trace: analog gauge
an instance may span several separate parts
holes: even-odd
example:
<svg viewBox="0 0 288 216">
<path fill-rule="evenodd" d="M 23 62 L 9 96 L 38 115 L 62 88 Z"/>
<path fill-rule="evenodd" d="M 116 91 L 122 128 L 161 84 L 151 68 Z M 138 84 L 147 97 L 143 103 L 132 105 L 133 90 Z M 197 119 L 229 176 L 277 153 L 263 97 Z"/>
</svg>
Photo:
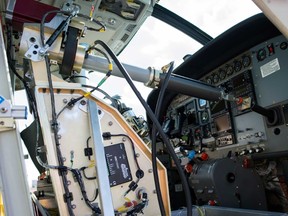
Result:
<svg viewBox="0 0 288 216">
<path fill-rule="evenodd" d="M 242 63 L 245 69 L 247 67 L 251 64 L 251 60 L 250 56 L 243 56 Z"/>
<path fill-rule="evenodd" d="M 233 74 L 233 67 L 231 65 L 227 65 L 227 75 L 229 76 Z"/>
<path fill-rule="evenodd" d="M 212 80 L 209 76 L 206 80 L 207 85 L 208 84 L 212 84 Z"/>
<path fill-rule="evenodd" d="M 216 84 L 219 80 L 219 75 L 218 74 L 214 74 L 213 79 L 213 83 L 215 83 Z"/>
<path fill-rule="evenodd" d="M 209 117 L 209 115 L 207 111 L 203 111 L 202 113 L 201 111 L 201 119 L 203 123 L 208 121 Z"/>
<path fill-rule="evenodd" d="M 219 75 L 220 79 L 221 80 L 225 79 L 226 75 L 226 71 L 224 69 L 220 69 L 219 71 Z"/>
<path fill-rule="evenodd" d="M 258 61 L 263 61 L 266 57 L 266 52 L 264 48 L 260 49 L 257 53 L 257 57 Z"/>
<path fill-rule="evenodd" d="M 235 72 L 239 72 L 241 70 L 242 66 L 242 65 L 241 61 L 237 60 L 235 60 L 234 63 L 234 68 Z"/>
</svg>

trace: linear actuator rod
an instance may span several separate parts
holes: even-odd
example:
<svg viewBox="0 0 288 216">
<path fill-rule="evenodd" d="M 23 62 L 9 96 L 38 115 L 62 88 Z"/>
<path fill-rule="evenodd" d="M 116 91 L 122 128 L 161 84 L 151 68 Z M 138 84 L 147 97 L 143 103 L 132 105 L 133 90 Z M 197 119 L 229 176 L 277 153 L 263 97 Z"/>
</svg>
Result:
<svg viewBox="0 0 288 216">
<path fill-rule="evenodd" d="M 88 70 L 92 70 L 104 73 L 107 73 L 107 60 L 104 58 L 98 56 L 94 56 L 90 55 L 88 57 L 84 59 L 83 68 L 87 69 Z M 123 65 L 129 74 L 131 76 L 132 80 L 137 81 L 143 83 L 147 83 L 150 79 L 150 74 L 149 70 L 133 66 L 127 64 L 123 64 Z M 117 67 L 113 67 L 113 70 L 112 75 L 123 78 L 123 76 L 119 69 Z"/>
<path fill-rule="evenodd" d="M 168 83 L 167 90 L 171 90 L 178 93 L 187 95 L 208 100 L 212 101 L 225 100 L 233 101 L 238 100 L 232 95 L 226 94 L 223 89 L 204 83 L 200 81 L 181 76 L 172 73 Z M 163 82 L 165 78 L 166 74 L 161 71 L 150 67 L 148 69 L 144 69 L 126 64 L 122 64 L 130 76 L 131 76 L 132 80 L 144 83 L 147 86 L 153 88 L 158 88 Z M 84 61 L 83 66 L 85 69 L 98 71 L 103 73 L 107 73 L 107 60 L 101 57 L 89 55 Z M 123 77 L 121 72 L 117 67 L 113 69 L 112 74 L 118 77 L 124 78 Z"/>
</svg>

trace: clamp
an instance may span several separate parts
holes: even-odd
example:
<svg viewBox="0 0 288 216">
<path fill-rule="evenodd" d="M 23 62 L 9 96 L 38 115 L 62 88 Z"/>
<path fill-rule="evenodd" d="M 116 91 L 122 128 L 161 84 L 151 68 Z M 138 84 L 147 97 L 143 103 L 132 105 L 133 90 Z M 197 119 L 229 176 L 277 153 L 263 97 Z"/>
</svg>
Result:
<svg viewBox="0 0 288 216">
<path fill-rule="evenodd" d="M 9 130 L 14 128 L 14 120 L 17 119 L 27 119 L 27 107 L 25 106 L 18 106 L 12 105 L 10 101 L 5 99 L 4 97 L 0 95 L 0 132 L 3 131 Z"/>
</svg>

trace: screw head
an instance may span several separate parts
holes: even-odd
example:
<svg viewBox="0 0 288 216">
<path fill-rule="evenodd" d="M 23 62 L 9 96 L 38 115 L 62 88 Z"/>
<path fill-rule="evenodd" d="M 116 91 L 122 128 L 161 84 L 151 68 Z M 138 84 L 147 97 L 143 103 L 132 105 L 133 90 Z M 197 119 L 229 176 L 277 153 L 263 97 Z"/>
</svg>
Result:
<svg viewBox="0 0 288 216">
<path fill-rule="evenodd" d="M 1 107 L 0 109 L 1 113 L 5 113 L 9 110 L 5 107 Z"/>
<path fill-rule="evenodd" d="M 109 17 L 108 22 L 110 25 L 115 25 L 116 24 L 116 20 L 114 18 L 110 18 Z"/>
<path fill-rule="evenodd" d="M 85 105 L 88 103 L 84 100 L 82 100 L 81 99 L 80 104 L 84 106 Z"/>
</svg>

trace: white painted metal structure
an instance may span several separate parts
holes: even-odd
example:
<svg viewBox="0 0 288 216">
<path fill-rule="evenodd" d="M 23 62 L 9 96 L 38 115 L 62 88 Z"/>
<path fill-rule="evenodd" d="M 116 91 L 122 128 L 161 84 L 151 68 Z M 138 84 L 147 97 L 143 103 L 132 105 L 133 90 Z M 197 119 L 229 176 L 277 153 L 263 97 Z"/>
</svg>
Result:
<svg viewBox="0 0 288 216">
<path fill-rule="evenodd" d="M 33 215 L 32 204 L 28 188 L 27 177 L 26 171 L 24 163 L 24 157 L 20 140 L 19 131 L 18 132 L 17 122 L 15 122 L 15 126 L 12 128 L 5 128 L 5 125 L 0 126 L 0 175 L 2 186 L 0 184 L 0 189 L 2 188 L 5 211 L 5 215 Z M 8 67 L 6 56 L 6 51 L 3 38 L 2 29 L 0 27 L 0 77 L 1 75 L 0 84 L 0 95 L 9 100 L 13 101 L 11 82 Z M 1 116 L 0 119 L 1 122 Z"/>
</svg>

